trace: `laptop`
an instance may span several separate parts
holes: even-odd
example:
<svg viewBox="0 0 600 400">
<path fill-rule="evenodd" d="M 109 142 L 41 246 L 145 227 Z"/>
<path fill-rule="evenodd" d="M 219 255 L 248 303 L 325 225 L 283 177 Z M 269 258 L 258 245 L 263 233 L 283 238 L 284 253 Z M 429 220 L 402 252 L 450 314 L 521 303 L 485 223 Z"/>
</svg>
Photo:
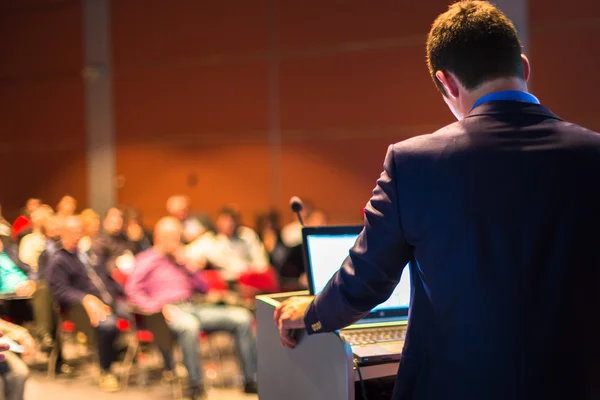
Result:
<svg viewBox="0 0 600 400">
<path fill-rule="evenodd" d="M 368 365 L 399 361 L 404 343 L 410 301 L 411 285 L 408 265 L 403 271 L 400 281 L 393 293 L 387 301 L 377 306 L 365 317 L 352 326 L 340 330 L 339 334 L 351 347 L 355 357 L 360 365 Z M 304 227 L 302 231 L 303 237 L 303 247 L 310 294 L 315 295 L 321 292 L 334 274 L 338 271 L 354 245 L 363 228 L 362 226 L 329 226 L 327 227 Z"/>
</svg>

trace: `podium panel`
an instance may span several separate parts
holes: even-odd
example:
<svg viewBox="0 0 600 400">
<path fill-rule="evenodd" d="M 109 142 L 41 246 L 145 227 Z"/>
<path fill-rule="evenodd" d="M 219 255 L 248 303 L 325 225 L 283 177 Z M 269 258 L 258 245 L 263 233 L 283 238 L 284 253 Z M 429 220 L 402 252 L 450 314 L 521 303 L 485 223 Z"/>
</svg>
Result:
<svg viewBox="0 0 600 400">
<path fill-rule="evenodd" d="M 352 348 L 336 333 L 323 333 L 315 335 L 301 335 L 297 348 L 292 350 L 280 346 L 279 332 L 273 321 L 274 310 L 282 301 L 290 297 L 308 295 L 307 291 L 271 295 L 257 296 L 257 336 L 259 396 L 260 400 L 352 400 L 363 398 L 357 392 L 355 383 L 359 381 L 359 373 L 354 369 Z M 367 382 L 386 377 L 393 377 L 386 385 L 390 388 L 393 384 L 399 363 L 388 363 L 359 368 L 363 379 Z M 378 399 L 379 397 L 369 394 L 369 399 Z"/>
</svg>

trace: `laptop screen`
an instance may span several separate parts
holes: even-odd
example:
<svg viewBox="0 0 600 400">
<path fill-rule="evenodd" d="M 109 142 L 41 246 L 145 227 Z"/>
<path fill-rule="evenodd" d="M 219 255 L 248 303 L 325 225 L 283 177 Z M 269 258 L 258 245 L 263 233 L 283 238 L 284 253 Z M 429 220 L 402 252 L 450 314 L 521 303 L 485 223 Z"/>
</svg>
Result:
<svg viewBox="0 0 600 400">
<path fill-rule="evenodd" d="M 321 292 L 334 274 L 338 271 L 358 237 L 362 227 L 348 226 L 350 227 L 338 227 L 304 228 L 303 234 L 304 238 L 308 278 L 310 286 L 311 294 L 317 294 Z M 408 265 L 403 271 L 400 281 L 393 293 L 387 301 L 375 307 L 367 318 L 375 318 L 401 316 L 407 316 L 410 302 L 410 294 L 411 290 L 409 269 Z"/>
</svg>

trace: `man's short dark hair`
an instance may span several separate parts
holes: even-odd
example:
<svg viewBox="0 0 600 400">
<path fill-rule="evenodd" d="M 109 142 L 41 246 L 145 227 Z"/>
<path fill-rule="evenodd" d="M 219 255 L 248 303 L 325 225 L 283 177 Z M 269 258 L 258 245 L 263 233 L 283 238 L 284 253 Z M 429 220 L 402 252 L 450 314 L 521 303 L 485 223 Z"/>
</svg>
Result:
<svg viewBox="0 0 600 400">
<path fill-rule="evenodd" d="M 473 90 L 485 82 L 493 79 L 514 77 L 523 78 L 524 74 L 521 56 L 521 45 L 515 28 L 511 21 L 499 10 L 493 5 L 485 1 L 462 0 L 451 5 L 447 11 L 439 16 L 434 22 L 427 40 L 427 60 L 429 71 L 435 83 L 442 93 L 446 94 L 442 84 L 435 76 L 436 72 L 441 70 L 453 73 L 467 90 Z"/>
</svg>

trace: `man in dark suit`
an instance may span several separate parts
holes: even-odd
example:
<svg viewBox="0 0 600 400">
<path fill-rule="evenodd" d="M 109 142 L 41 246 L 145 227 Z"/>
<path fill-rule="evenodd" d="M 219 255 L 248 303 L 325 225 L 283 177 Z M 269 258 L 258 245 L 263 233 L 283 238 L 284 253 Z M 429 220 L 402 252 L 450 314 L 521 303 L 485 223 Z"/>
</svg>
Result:
<svg viewBox="0 0 600 400">
<path fill-rule="evenodd" d="M 309 334 L 338 330 L 362 318 L 371 308 L 387 299 L 399 281 L 404 266 L 409 260 L 413 285 L 407 336 L 397 377 L 394 399 L 494 400 L 519 399 L 600 399 L 600 255 L 597 232 L 600 227 L 600 135 L 561 120 L 526 91 L 530 68 L 524 56 L 514 26 L 500 11 L 485 1 L 462 1 L 454 4 L 434 22 L 427 41 L 428 67 L 447 104 L 459 121 L 431 134 L 407 140 L 389 147 L 381 176 L 365 211 L 365 227 L 342 267 L 316 299 L 292 298 L 277 308 L 274 317 L 284 346 L 296 346 L 289 330 L 305 328 Z"/>
</svg>

